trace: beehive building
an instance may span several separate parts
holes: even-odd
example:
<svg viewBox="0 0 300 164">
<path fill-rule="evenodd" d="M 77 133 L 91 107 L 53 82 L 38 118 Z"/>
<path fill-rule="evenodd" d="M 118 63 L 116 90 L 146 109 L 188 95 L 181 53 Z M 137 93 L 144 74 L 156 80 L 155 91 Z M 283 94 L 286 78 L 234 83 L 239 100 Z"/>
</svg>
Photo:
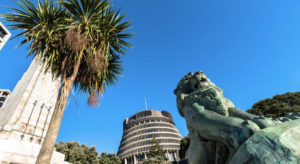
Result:
<svg viewBox="0 0 300 164">
<path fill-rule="evenodd" d="M 174 123 L 172 116 L 169 112 L 165 111 L 149 110 L 144 110 L 133 115 L 128 119 L 127 117 L 124 121 L 123 126 L 123 134 L 118 151 L 117 156 L 121 159 L 123 164 L 135 164 L 147 158 L 147 154 L 152 146 L 152 139 L 156 138 L 160 144 L 166 155 L 171 162 L 179 160 L 179 154 L 181 136 Z"/>
</svg>

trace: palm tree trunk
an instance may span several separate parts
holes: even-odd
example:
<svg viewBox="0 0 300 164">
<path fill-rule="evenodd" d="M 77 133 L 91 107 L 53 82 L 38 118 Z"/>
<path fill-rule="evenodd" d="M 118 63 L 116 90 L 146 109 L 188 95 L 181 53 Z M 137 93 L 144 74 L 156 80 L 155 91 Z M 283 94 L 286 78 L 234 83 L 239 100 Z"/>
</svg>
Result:
<svg viewBox="0 0 300 164">
<path fill-rule="evenodd" d="M 57 99 L 53 113 L 52 117 L 50 121 L 49 127 L 47 132 L 36 162 L 36 164 L 50 164 L 50 163 L 55 145 L 60 127 L 64 111 L 69 95 L 70 92 L 72 88 L 73 83 L 77 75 L 81 61 L 83 53 L 84 52 L 81 52 L 77 61 L 77 62 L 74 67 L 72 75 L 70 77 L 66 77 L 66 73 L 62 78 L 62 86 Z M 65 64 L 64 62 L 63 65 Z"/>
<path fill-rule="evenodd" d="M 72 85 L 70 82 L 63 82 L 63 85 L 59 94 L 55 107 L 49 126 L 46 136 L 43 143 L 39 154 L 37 159 L 36 164 L 50 164 L 50 162 L 54 148 L 57 138 L 62 119 L 65 107 Z"/>
</svg>

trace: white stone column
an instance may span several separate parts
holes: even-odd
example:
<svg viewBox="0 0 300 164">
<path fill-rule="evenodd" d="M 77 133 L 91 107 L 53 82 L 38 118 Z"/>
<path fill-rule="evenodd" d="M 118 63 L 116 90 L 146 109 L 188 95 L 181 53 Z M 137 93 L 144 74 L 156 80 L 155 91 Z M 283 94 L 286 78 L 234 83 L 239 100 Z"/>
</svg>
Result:
<svg viewBox="0 0 300 164">
<path fill-rule="evenodd" d="M 124 164 L 127 164 L 127 158 L 125 156 L 124 160 Z"/>
<path fill-rule="evenodd" d="M 144 159 L 147 159 L 147 155 L 148 154 L 144 153 Z"/>
<path fill-rule="evenodd" d="M 136 157 L 137 156 L 133 155 L 134 160 L 134 164 L 137 164 Z"/>
</svg>

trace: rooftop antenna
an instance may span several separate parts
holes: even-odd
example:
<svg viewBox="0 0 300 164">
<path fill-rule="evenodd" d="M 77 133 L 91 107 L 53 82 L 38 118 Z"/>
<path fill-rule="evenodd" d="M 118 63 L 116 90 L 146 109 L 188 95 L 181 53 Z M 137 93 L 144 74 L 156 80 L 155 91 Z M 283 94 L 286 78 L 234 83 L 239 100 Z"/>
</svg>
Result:
<svg viewBox="0 0 300 164">
<path fill-rule="evenodd" d="M 145 106 L 146 111 L 148 109 L 147 104 L 147 100 L 148 99 L 144 98 Z"/>
</svg>

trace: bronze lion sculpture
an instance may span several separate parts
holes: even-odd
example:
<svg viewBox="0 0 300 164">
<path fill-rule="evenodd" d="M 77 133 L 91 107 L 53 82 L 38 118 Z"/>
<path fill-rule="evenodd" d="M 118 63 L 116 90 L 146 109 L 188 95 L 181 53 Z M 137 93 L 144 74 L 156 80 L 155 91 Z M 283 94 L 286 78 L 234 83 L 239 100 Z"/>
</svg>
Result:
<svg viewBox="0 0 300 164">
<path fill-rule="evenodd" d="M 235 107 L 231 101 L 223 96 L 223 91 L 210 81 L 203 72 L 198 72 L 194 74 L 190 73 L 182 78 L 174 92 L 177 98 L 177 108 L 181 116 L 185 118 L 190 138 L 190 146 L 186 154 L 186 161 L 190 164 L 221 164 L 228 163 L 231 158 L 243 142 L 260 129 L 272 126 L 285 120 L 290 120 L 290 118 L 271 119 L 258 116 L 247 113 Z M 299 112 L 296 117 L 292 118 L 299 118 Z"/>
</svg>

